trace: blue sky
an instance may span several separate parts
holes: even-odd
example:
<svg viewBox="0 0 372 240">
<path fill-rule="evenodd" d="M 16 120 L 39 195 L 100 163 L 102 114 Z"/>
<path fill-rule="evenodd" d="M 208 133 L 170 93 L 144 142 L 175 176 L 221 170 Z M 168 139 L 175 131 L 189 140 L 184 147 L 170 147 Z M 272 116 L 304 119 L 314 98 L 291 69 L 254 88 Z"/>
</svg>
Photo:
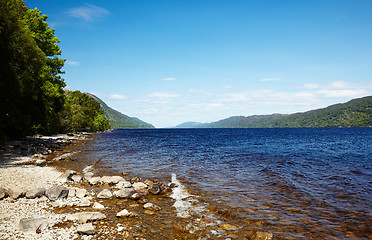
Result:
<svg viewBox="0 0 372 240">
<path fill-rule="evenodd" d="M 71 1 L 29 0 L 26 5 L 31 8 L 36 7 L 49 17 L 47 23 L 56 30 L 55 34 L 61 41 L 62 57 L 67 59 L 63 77 L 67 84 L 67 89 L 93 93 L 105 101 L 108 105 L 125 114 L 137 117 L 158 127 L 171 127 L 186 121 L 207 122 L 215 121 L 232 116 L 244 116 L 261 114 L 301 112 L 347 101 L 354 98 L 372 95 L 372 0 L 298 0 L 294 1 L 264 0 L 173 0 Z"/>
</svg>

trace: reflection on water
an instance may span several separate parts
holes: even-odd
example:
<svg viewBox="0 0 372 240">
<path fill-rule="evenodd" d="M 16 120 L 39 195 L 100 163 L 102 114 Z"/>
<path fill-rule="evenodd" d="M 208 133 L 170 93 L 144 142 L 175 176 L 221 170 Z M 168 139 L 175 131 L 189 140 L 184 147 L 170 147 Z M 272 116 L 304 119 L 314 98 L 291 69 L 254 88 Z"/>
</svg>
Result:
<svg viewBox="0 0 372 240">
<path fill-rule="evenodd" d="M 372 239 L 371 221 L 372 215 L 372 128 L 362 128 L 360 129 L 163 129 L 141 130 L 117 130 L 112 133 L 101 134 L 78 156 L 100 173 L 125 172 L 150 178 L 171 179 L 172 174 L 176 174 L 193 194 L 201 196 L 203 201 L 211 206 L 215 205 L 224 210 L 220 212 L 245 229 L 270 231 L 279 239 L 340 239 L 344 238 L 357 239 Z"/>
</svg>

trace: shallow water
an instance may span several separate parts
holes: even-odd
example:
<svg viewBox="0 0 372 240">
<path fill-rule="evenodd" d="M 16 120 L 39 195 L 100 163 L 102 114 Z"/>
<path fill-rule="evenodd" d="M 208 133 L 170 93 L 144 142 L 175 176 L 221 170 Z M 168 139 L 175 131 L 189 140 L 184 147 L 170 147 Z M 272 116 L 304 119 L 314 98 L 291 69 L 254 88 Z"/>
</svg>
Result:
<svg viewBox="0 0 372 240">
<path fill-rule="evenodd" d="M 100 134 L 75 156 L 101 174 L 126 172 L 131 176 L 140 176 L 171 181 L 172 174 L 182 181 L 192 196 L 197 196 L 191 201 L 182 203 L 193 207 L 218 208 L 217 214 L 222 214 L 240 228 L 247 230 L 272 232 L 277 239 L 372 239 L 371 221 L 372 217 L 372 128 L 340 128 L 324 129 L 161 129 L 139 130 L 117 130 L 111 133 Z M 179 213 L 179 217 L 186 216 Z"/>
</svg>

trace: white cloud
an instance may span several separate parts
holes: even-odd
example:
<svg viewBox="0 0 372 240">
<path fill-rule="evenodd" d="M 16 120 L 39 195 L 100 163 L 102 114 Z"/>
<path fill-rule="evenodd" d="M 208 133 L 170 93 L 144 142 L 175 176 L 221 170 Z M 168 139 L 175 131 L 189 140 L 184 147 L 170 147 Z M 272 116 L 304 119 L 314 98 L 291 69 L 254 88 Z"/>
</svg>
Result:
<svg viewBox="0 0 372 240">
<path fill-rule="evenodd" d="M 69 10 L 68 13 L 69 15 L 73 17 L 82 19 L 89 22 L 97 19 L 102 18 L 108 14 L 110 12 L 109 11 L 103 8 L 90 4 L 85 4 L 85 6 L 81 7 L 74 8 Z"/>
<path fill-rule="evenodd" d="M 108 97 L 115 100 L 123 100 L 127 99 L 127 96 L 122 95 L 118 94 L 113 94 Z"/>
<path fill-rule="evenodd" d="M 363 89 L 330 89 L 326 90 L 319 90 L 318 93 L 323 95 L 324 97 L 335 98 L 341 97 L 342 98 L 355 98 L 367 95 L 366 91 Z"/>
<path fill-rule="evenodd" d="M 149 97 L 162 98 L 173 98 L 178 97 L 181 95 L 171 92 L 154 92 L 148 95 Z"/>
<path fill-rule="evenodd" d="M 209 96 L 213 95 L 213 93 L 207 91 L 194 89 L 189 89 L 188 91 L 189 93 L 198 94 L 200 95 Z"/>
<path fill-rule="evenodd" d="M 76 61 L 67 60 L 65 63 L 66 65 L 71 66 L 76 66 L 80 65 L 80 63 Z"/>
<path fill-rule="evenodd" d="M 279 78 L 263 78 L 265 79 L 261 79 L 258 81 L 262 82 L 277 81 L 281 79 Z"/>
<path fill-rule="evenodd" d="M 234 102 L 239 102 L 246 101 L 250 99 L 249 95 L 245 93 L 231 93 L 227 94 L 224 94 L 221 99 L 218 100 L 221 102 L 229 103 Z"/>
<path fill-rule="evenodd" d="M 161 80 L 166 81 L 174 81 L 178 79 L 171 77 L 167 77 L 169 78 L 164 78 Z"/>
</svg>

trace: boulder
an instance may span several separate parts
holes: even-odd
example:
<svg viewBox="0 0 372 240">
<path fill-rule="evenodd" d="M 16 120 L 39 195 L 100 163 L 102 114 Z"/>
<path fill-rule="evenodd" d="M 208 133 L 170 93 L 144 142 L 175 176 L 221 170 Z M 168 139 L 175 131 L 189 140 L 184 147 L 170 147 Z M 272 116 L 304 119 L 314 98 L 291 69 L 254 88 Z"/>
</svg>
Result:
<svg viewBox="0 0 372 240">
<path fill-rule="evenodd" d="M 54 201 L 58 199 L 66 198 L 68 196 L 69 192 L 69 190 L 65 187 L 58 185 L 56 185 L 46 190 L 45 194 L 48 198 L 49 200 Z"/>
<path fill-rule="evenodd" d="M 142 192 L 147 191 L 147 187 L 148 187 L 145 183 L 141 182 L 135 182 L 134 184 L 133 182 L 133 187 L 136 192 Z"/>
<path fill-rule="evenodd" d="M 84 198 L 87 194 L 87 190 L 86 189 L 82 189 L 78 188 L 77 190 L 76 188 L 76 197 L 80 198 Z"/>
<path fill-rule="evenodd" d="M 0 187 L 0 200 L 6 197 L 7 197 L 8 194 L 6 189 Z"/>
<path fill-rule="evenodd" d="M 34 233 L 41 232 L 47 229 L 52 223 L 52 221 L 46 218 L 22 218 L 24 219 L 20 219 L 19 226 L 20 231 L 26 233 Z"/>
<path fill-rule="evenodd" d="M 44 189 L 46 188 L 34 188 L 36 189 L 32 189 L 26 192 L 26 198 L 32 199 L 43 196 L 44 195 L 46 190 Z"/>
<path fill-rule="evenodd" d="M 158 211 L 162 209 L 159 207 L 159 206 L 152 203 L 145 203 L 143 207 L 148 210 L 154 211 Z"/>
<path fill-rule="evenodd" d="M 77 203 L 77 206 L 82 207 L 87 207 L 91 206 L 91 204 L 90 200 L 86 197 L 84 199 L 83 197 L 80 201 L 80 202 Z"/>
<path fill-rule="evenodd" d="M 101 178 L 99 177 L 92 177 L 86 181 L 90 182 L 89 183 L 89 184 L 94 185 L 101 184 Z"/>
<path fill-rule="evenodd" d="M 105 208 L 103 205 L 97 202 L 95 202 L 92 207 L 94 209 L 100 210 L 104 210 Z"/>
<path fill-rule="evenodd" d="M 132 188 L 123 188 L 125 189 L 121 189 L 117 191 L 115 191 L 114 190 L 113 195 L 118 198 L 130 198 L 130 196 L 134 193 L 134 189 Z"/>
<path fill-rule="evenodd" d="M 84 174 L 83 178 L 86 182 L 87 181 L 94 176 L 94 173 L 90 172 L 88 172 Z"/>
<path fill-rule="evenodd" d="M 116 184 L 116 187 L 120 189 L 124 188 L 128 188 L 132 187 L 132 184 L 130 182 L 123 180 L 125 181 L 122 181 Z"/>
<path fill-rule="evenodd" d="M 105 219 L 106 217 L 103 213 L 97 212 L 82 212 L 80 213 L 76 213 L 69 216 L 67 218 L 68 221 L 72 221 L 81 223 L 85 223 L 90 221 L 94 221 L 101 220 Z"/>
<path fill-rule="evenodd" d="M 91 224 L 93 223 L 85 223 L 87 224 L 78 225 L 77 227 L 77 231 L 79 234 L 88 235 L 94 235 L 95 233 L 95 229 L 93 225 Z"/>
<path fill-rule="evenodd" d="M 19 188 L 10 188 L 9 190 L 8 188 L 8 193 L 9 197 L 15 200 L 24 196 L 26 193 L 25 191 Z"/>
<path fill-rule="evenodd" d="M 257 232 L 249 239 L 252 240 L 271 240 L 273 236 L 273 234 L 268 232 Z"/>
<path fill-rule="evenodd" d="M 126 181 L 125 180 L 123 177 L 119 176 L 104 176 L 101 178 L 101 182 L 103 183 L 112 184 L 116 184 L 122 181 Z"/>
<path fill-rule="evenodd" d="M 79 175 L 75 175 L 71 176 L 71 180 L 74 182 L 78 182 L 77 183 L 82 181 L 83 177 L 84 176 L 77 174 Z"/>
<path fill-rule="evenodd" d="M 112 194 L 110 190 L 108 189 L 104 189 L 96 196 L 99 198 L 104 199 L 111 198 L 112 196 Z"/>
<path fill-rule="evenodd" d="M 58 177 L 58 181 L 62 182 L 63 183 L 67 182 L 71 180 L 71 176 L 74 174 L 76 174 L 76 171 L 72 170 L 66 170 L 65 172 Z"/>
</svg>

